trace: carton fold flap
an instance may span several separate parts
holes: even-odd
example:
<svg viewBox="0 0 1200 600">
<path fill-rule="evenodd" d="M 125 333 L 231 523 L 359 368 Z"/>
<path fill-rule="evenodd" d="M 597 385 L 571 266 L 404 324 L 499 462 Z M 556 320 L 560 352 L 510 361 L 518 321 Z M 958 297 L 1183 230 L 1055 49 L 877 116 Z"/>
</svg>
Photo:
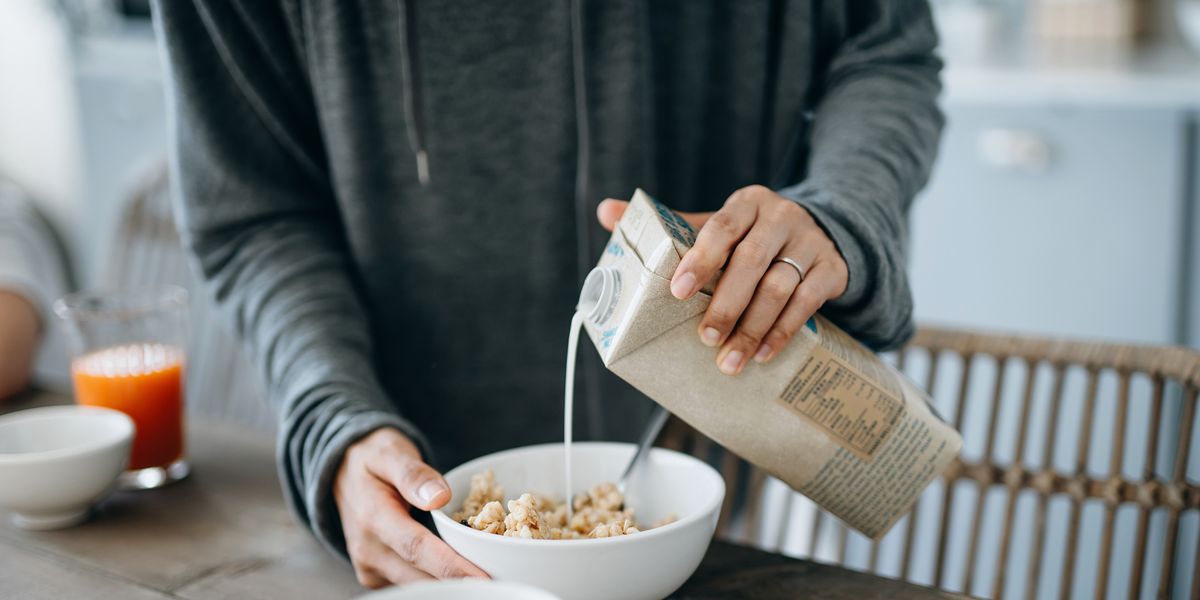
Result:
<svg viewBox="0 0 1200 600">
<path fill-rule="evenodd" d="M 619 338 L 605 361 L 605 365 L 609 366 L 640 347 L 705 311 L 711 299 L 711 295 L 701 292 L 686 300 L 679 300 L 670 293 L 670 281 L 648 270 L 643 270 L 640 292 L 644 294 L 629 322 L 623 325 L 623 333 Z"/>
</svg>

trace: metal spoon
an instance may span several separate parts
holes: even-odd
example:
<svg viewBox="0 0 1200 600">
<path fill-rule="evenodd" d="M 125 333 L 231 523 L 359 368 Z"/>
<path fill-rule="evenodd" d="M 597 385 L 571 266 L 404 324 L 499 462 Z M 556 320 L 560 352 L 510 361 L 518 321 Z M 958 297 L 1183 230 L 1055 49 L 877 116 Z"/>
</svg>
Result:
<svg viewBox="0 0 1200 600">
<path fill-rule="evenodd" d="M 638 444 L 638 448 L 624 471 L 617 484 L 618 489 L 623 497 L 626 493 L 626 489 L 628 481 L 632 475 L 643 462 L 653 444 L 670 416 L 669 412 L 658 404 L 651 416 L 646 428 L 643 432 Z M 567 498 L 567 514 L 568 522 L 573 519 L 574 512 L 573 503 L 573 498 Z"/>
<path fill-rule="evenodd" d="M 643 462 L 649 451 L 671 414 L 663 406 L 657 405 L 639 441 L 637 449 L 617 484 L 618 489 L 623 496 L 626 492 L 627 484 L 632 475 Z"/>
</svg>

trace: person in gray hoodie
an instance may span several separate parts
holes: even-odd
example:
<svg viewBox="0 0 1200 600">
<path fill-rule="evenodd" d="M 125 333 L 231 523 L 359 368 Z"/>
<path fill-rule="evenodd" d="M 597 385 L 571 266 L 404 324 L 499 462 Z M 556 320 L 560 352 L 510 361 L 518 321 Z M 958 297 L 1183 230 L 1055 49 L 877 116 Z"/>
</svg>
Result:
<svg viewBox="0 0 1200 600">
<path fill-rule="evenodd" d="M 905 269 L 906 211 L 928 176 L 942 124 L 936 37 L 925 0 L 743 0 L 735 1 L 553 0 L 495 3 L 465 0 L 348 2 L 329 0 L 170 0 L 154 5 L 168 64 L 172 159 L 179 228 L 216 300 L 245 339 L 280 413 L 279 464 L 287 498 L 300 517 L 331 550 L 349 557 L 363 585 L 486 574 L 456 554 L 419 522 L 423 512 L 449 503 L 451 494 L 437 470 L 498 449 L 559 440 L 565 339 L 580 285 L 624 206 L 618 199 L 639 186 L 702 226 L 698 241 L 672 279 L 672 292 L 684 298 L 724 266 L 715 297 L 696 334 L 714 349 L 714 367 L 732 376 L 774 356 L 812 312 L 823 314 L 875 349 L 895 348 L 912 333 L 911 300 Z M 651 411 L 649 402 L 586 356 L 582 361 L 578 431 L 585 438 L 632 440 Z"/>
</svg>

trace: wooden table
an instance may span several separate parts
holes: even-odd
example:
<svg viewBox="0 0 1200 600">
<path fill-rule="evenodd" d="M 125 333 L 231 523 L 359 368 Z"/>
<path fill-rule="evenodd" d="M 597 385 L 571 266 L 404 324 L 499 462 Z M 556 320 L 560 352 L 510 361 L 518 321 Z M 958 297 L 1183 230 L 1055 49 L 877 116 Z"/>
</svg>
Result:
<svg viewBox="0 0 1200 600">
<path fill-rule="evenodd" d="M 97 599 L 346 598 L 362 593 L 347 563 L 327 553 L 294 519 L 284 503 L 274 468 L 273 440 L 261 433 L 211 421 L 193 420 L 189 427 L 189 456 L 194 472 L 189 479 L 160 490 L 116 493 L 98 506 L 89 522 L 71 529 L 48 532 L 31 532 L 15 529 L 0 510 L 0 596 L 31 599 L 81 597 Z M 695 575 L 672 597 L 692 599 L 734 597 L 768 598 L 893 599 L 962 597 L 871 575 L 715 541 Z M 38 394 L 1 409 L 5 411 L 61 402 L 63 398 Z"/>
</svg>

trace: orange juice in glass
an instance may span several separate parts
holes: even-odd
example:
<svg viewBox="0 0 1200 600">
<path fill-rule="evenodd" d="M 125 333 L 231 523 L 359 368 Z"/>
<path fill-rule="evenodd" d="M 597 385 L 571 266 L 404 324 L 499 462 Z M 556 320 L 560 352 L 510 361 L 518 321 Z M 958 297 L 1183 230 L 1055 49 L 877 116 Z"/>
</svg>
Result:
<svg viewBox="0 0 1200 600">
<path fill-rule="evenodd" d="M 185 345 L 187 333 L 188 300 L 186 291 L 173 285 L 113 291 L 83 292 L 66 296 L 55 304 L 55 311 L 66 323 L 73 349 L 71 372 L 77 402 L 84 405 L 101 406 L 120 410 L 132 418 L 136 429 L 127 472 L 121 477 L 121 486 L 127 489 L 153 489 L 186 477 L 190 469 L 185 459 L 183 426 Z"/>
</svg>

